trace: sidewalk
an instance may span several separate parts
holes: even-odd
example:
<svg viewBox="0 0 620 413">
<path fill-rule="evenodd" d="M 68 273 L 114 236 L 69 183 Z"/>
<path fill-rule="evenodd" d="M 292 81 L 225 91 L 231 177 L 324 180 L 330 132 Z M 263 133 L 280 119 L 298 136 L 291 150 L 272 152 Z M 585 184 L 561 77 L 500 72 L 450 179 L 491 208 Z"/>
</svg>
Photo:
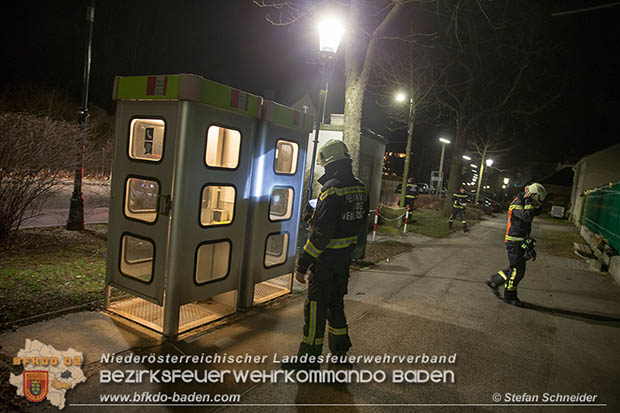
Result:
<svg viewBox="0 0 620 413">
<path fill-rule="evenodd" d="M 494 298 L 483 282 L 495 271 L 506 266 L 507 259 L 502 240 L 505 227 L 505 216 L 480 222 L 468 234 L 457 233 L 446 239 L 428 241 L 380 266 L 353 273 L 345 303 L 353 345 L 350 353 L 357 355 L 426 355 L 458 354 L 455 365 L 357 364 L 354 369 L 383 370 L 389 372 L 396 369 L 452 369 L 455 375 L 455 384 L 428 384 L 368 383 L 337 386 L 322 384 L 240 384 L 230 380 L 223 384 L 100 384 L 99 369 L 166 368 L 211 369 L 277 369 L 271 360 L 275 351 L 280 356 L 295 353 L 301 338 L 303 295 L 293 294 L 266 306 L 235 317 L 233 321 L 210 327 L 179 342 L 167 342 L 143 329 L 130 327 L 123 321 L 98 312 L 79 313 L 25 327 L 0 336 L 2 352 L 13 357 L 27 338 L 37 339 L 60 350 L 71 347 L 85 354 L 89 379 L 67 393 L 67 411 L 84 411 L 85 407 L 70 404 L 99 403 L 101 393 L 161 392 L 240 393 L 243 405 L 280 404 L 278 411 L 295 411 L 301 408 L 292 404 L 357 404 L 341 408 L 337 411 L 439 411 L 437 407 L 410 406 L 389 407 L 394 404 L 465 404 L 465 408 L 448 407 L 448 411 L 494 410 L 492 397 L 495 392 L 537 395 L 547 393 L 599 395 L 596 402 L 609 405 L 603 411 L 619 411 L 620 407 L 620 354 L 617 350 L 620 339 L 620 289 L 613 279 L 588 270 L 582 261 L 539 254 L 538 260 L 528 265 L 527 274 L 519 289 L 519 295 L 529 306 L 524 309 L 509 306 Z M 227 364 L 173 366 L 99 364 L 101 354 L 106 352 L 150 354 L 256 354 L 269 356 L 266 364 L 231 365 Z M 173 407 L 107 407 L 88 407 L 91 411 L 175 411 Z M 581 411 L 585 409 L 532 406 L 526 411 Z M 257 411 L 257 406 L 236 406 L 232 410 Z M 36 412 L 47 406 L 46 402 L 31 408 Z"/>
</svg>

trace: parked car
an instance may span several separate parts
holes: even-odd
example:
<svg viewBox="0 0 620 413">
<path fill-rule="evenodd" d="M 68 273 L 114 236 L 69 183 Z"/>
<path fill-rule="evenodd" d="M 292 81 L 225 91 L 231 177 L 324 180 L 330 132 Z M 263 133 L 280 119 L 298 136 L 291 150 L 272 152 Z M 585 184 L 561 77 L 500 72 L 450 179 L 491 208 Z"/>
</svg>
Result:
<svg viewBox="0 0 620 413">
<path fill-rule="evenodd" d="M 481 193 L 479 194 L 478 205 L 480 205 L 489 208 L 494 212 L 497 212 L 501 210 L 501 206 L 500 206 L 499 202 L 487 195 Z M 468 201 L 474 204 L 476 196 L 475 192 L 469 194 L 469 197 Z"/>
<path fill-rule="evenodd" d="M 429 193 L 431 188 L 430 187 L 428 184 L 424 183 L 418 183 L 417 185 L 418 193 L 423 194 L 427 194 Z"/>
</svg>

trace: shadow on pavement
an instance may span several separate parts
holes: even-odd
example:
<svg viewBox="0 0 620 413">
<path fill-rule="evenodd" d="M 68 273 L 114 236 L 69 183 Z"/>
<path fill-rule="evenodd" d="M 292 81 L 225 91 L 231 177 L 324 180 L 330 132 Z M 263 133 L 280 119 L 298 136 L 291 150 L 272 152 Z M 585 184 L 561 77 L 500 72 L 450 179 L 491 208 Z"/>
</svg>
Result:
<svg viewBox="0 0 620 413">
<path fill-rule="evenodd" d="M 548 307 L 524 302 L 525 308 L 537 311 L 551 314 L 592 324 L 605 325 L 609 325 L 615 327 L 620 327 L 620 318 L 612 317 L 604 315 L 584 313 L 561 309 Z"/>
</svg>

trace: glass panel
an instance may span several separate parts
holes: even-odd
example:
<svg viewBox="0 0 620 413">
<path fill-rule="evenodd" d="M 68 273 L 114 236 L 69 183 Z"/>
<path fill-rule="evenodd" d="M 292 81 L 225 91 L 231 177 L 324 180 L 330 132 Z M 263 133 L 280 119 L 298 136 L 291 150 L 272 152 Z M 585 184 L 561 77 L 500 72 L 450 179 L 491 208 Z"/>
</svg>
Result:
<svg viewBox="0 0 620 413">
<path fill-rule="evenodd" d="M 159 184 L 155 181 L 147 180 L 136 178 L 128 178 L 126 185 L 125 215 L 130 218 L 138 219 L 147 222 L 154 222 L 157 217 L 156 207 L 157 203 L 157 196 L 159 193 Z"/>
<path fill-rule="evenodd" d="M 269 218 L 273 221 L 280 220 L 285 220 L 290 218 L 292 214 L 293 193 L 294 193 L 292 188 L 282 187 L 275 187 L 272 192 L 270 200 Z"/>
<path fill-rule="evenodd" d="M 129 156 L 134 159 L 138 159 L 152 161 L 158 161 L 162 158 L 163 152 L 165 124 L 164 120 L 154 119 L 135 119 L 131 121 L 130 130 Z"/>
<path fill-rule="evenodd" d="M 150 241 L 128 235 L 124 235 L 122 239 L 121 264 L 121 272 L 126 276 L 132 277 L 144 282 L 150 282 L 152 278 L 153 274 L 154 245 Z"/>
<path fill-rule="evenodd" d="M 229 241 L 206 244 L 200 246 L 197 251 L 195 280 L 199 284 L 223 278 L 227 275 L 229 266 L 231 245 Z"/>
<path fill-rule="evenodd" d="M 267 239 L 264 263 L 265 267 L 269 267 L 284 263 L 287 257 L 288 241 L 288 233 L 272 234 Z"/>
<path fill-rule="evenodd" d="M 203 226 L 228 224 L 232 221 L 234 216 L 235 196 L 235 188 L 231 186 L 205 186 L 202 192 L 200 221 Z"/>
<path fill-rule="evenodd" d="M 239 161 L 241 134 L 238 131 L 217 126 L 210 126 L 207 133 L 207 141 L 205 159 L 206 164 L 211 167 L 234 168 L 238 166 Z"/>
<path fill-rule="evenodd" d="M 281 174 L 295 174 L 297 169 L 298 147 L 297 143 L 282 140 L 278 140 L 276 144 L 275 161 L 275 172 Z"/>
</svg>

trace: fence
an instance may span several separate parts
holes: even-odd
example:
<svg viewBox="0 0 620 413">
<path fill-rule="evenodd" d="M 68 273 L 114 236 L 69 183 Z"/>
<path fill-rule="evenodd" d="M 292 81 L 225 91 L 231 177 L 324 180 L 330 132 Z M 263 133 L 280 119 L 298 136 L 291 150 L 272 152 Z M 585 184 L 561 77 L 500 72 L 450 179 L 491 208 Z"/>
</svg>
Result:
<svg viewBox="0 0 620 413">
<path fill-rule="evenodd" d="M 615 250 L 620 252 L 620 181 L 587 191 L 586 190 L 581 223 L 587 227 L 593 232 L 602 235 Z"/>
</svg>

